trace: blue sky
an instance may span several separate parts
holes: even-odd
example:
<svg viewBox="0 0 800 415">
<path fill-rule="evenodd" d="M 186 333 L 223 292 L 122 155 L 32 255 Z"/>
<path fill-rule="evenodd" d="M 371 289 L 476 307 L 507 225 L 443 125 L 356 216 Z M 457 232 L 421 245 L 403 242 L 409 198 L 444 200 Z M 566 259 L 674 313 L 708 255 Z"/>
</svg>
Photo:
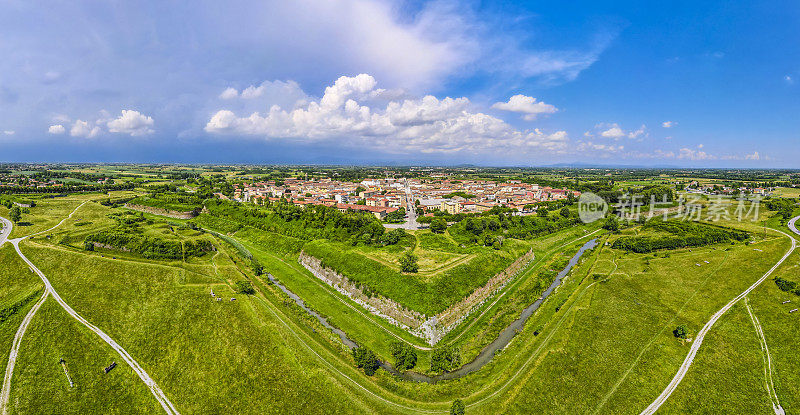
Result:
<svg viewBox="0 0 800 415">
<path fill-rule="evenodd" d="M 47 161 L 418 164 L 547 165 L 559 162 L 658 166 L 800 167 L 800 3 L 788 1 L 706 2 L 485 2 L 365 0 L 299 0 L 290 2 L 253 1 L 135 2 L 92 1 L 58 2 L 0 1 L 0 161 Z"/>
</svg>

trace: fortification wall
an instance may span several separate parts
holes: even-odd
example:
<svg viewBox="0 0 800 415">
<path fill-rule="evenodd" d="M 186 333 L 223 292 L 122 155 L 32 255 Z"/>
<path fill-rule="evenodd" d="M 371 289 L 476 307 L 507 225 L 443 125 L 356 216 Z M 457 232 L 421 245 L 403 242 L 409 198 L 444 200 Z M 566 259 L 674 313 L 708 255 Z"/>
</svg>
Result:
<svg viewBox="0 0 800 415">
<path fill-rule="evenodd" d="M 197 216 L 193 211 L 186 212 L 174 211 L 165 209 L 141 205 L 126 203 L 123 207 L 134 210 L 168 217 L 178 219 L 191 219 Z"/>
<path fill-rule="evenodd" d="M 321 260 L 301 251 L 298 261 L 316 277 L 362 306 L 372 313 L 387 320 L 392 324 L 402 328 L 412 334 L 424 339 L 431 345 L 435 345 L 448 333 L 455 328 L 488 299 L 504 288 L 508 283 L 527 267 L 534 258 L 532 249 L 516 260 L 502 272 L 495 275 L 483 286 L 476 289 L 472 294 L 433 317 L 428 317 L 421 313 L 408 309 L 391 299 L 381 296 L 369 296 L 352 281 L 330 268 L 323 266 Z"/>
</svg>

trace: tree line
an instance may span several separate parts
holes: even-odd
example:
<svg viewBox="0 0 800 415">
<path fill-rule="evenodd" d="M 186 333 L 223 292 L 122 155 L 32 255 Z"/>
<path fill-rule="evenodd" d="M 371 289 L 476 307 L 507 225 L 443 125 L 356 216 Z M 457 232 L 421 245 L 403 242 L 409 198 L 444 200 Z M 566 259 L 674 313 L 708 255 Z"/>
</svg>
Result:
<svg viewBox="0 0 800 415">
<path fill-rule="evenodd" d="M 744 241 L 749 239 L 749 233 L 744 231 L 723 228 L 699 223 L 676 221 L 649 221 L 642 228 L 665 232 L 671 234 L 667 236 L 630 236 L 618 238 L 611 246 L 614 248 L 639 253 L 646 253 L 662 249 L 675 249 L 707 245 L 733 241 Z"/>
</svg>

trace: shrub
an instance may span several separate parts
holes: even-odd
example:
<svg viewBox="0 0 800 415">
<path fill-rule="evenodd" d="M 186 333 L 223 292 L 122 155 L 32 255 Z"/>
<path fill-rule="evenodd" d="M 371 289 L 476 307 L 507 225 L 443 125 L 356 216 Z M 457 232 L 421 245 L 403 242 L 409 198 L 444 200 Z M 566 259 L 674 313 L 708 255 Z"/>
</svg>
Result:
<svg viewBox="0 0 800 415">
<path fill-rule="evenodd" d="M 782 277 L 778 277 L 774 280 L 779 289 L 785 292 L 787 291 L 791 291 L 795 289 L 797 284 L 795 282 L 784 279 Z"/>
<path fill-rule="evenodd" d="M 431 372 L 439 372 L 453 370 L 461 365 L 461 360 L 460 351 L 455 348 L 448 348 L 438 348 L 434 350 L 431 356 Z"/>
<path fill-rule="evenodd" d="M 409 370 L 415 367 L 417 360 L 417 354 L 413 347 L 402 342 L 397 341 L 390 344 L 390 351 L 394 359 L 394 365 L 397 370 Z"/>
<path fill-rule="evenodd" d="M 453 403 L 450 410 L 450 415 L 464 415 L 465 413 L 465 406 L 463 402 L 459 399 L 456 399 Z"/>
<path fill-rule="evenodd" d="M 447 225 L 444 219 L 439 218 L 434 220 L 430 223 L 430 228 L 432 232 L 441 234 L 442 233 L 447 229 Z"/>
<path fill-rule="evenodd" d="M 684 339 L 686 339 L 689 333 L 688 331 L 688 327 L 687 326 L 682 324 L 682 325 L 677 326 L 673 331 L 673 335 L 677 338 Z"/>
<path fill-rule="evenodd" d="M 372 376 L 379 367 L 379 363 L 374 353 L 370 350 L 363 347 L 357 347 L 352 350 L 352 354 L 355 361 L 358 367 L 363 369 L 366 375 Z"/>
<path fill-rule="evenodd" d="M 408 273 L 414 273 L 418 272 L 419 267 L 417 263 L 418 257 L 409 251 L 403 254 L 399 259 L 400 266 L 402 271 Z"/>
<path fill-rule="evenodd" d="M 237 292 L 241 293 L 242 294 L 251 295 L 255 294 L 255 291 L 253 287 L 251 282 L 248 280 L 244 280 L 236 282 L 236 286 Z"/>
<path fill-rule="evenodd" d="M 647 253 L 661 249 L 674 249 L 707 245 L 731 241 L 744 241 L 750 237 L 747 232 L 704 224 L 678 221 L 655 222 L 651 221 L 644 225 L 644 229 L 652 229 L 672 234 L 668 236 L 634 236 L 619 238 L 612 244 L 613 248 L 639 253 Z"/>
</svg>

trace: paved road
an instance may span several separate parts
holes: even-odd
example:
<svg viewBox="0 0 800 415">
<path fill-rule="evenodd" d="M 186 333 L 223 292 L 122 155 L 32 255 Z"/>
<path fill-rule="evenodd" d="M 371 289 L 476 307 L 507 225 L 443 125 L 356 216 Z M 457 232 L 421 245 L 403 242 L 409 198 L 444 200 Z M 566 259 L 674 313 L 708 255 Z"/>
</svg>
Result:
<svg viewBox="0 0 800 415">
<path fill-rule="evenodd" d="M 115 350 L 149 388 L 167 414 L 180 414 L 156 383 L 126 350 L 100 329 L 93 325 L 74 310 L 61 298 L 45 275 L 22 253 L 19 247 L 19 243 L 28 237 L 24 237 L 7 241 L 13 244 L 17 253 L 42 280 L 45 285 L 45 291 L 42 297 L 26 316 L 17 332 L 12 346 L 0 396 L 0 406 L 2 414 L 6 415 L 7 411 L 11 381 L 15 363 L 24 334 L 31 319 L 48 295 L 52 295 L 55 300 L 74 318 L 99 336 Z M 84 204 L 81 204 L 66 218 L 50 229 L 31 235 L 37 235 L 54 229 L 70 218 Z M 0 217 L 5 225 L 7 220 Z"/>
<path fill-rule="evenodd" d="M 1 217 L 0 218 L 0 222 L 2 222 L 2 230 L 0 230 L 0 246 L 2 246 L 11 232 L 13 226 L 12 222 L 5 218 Z"/>
<path fill-rule="evenodd" d="M 790 230 L 796 234 L 800 235 L 800 229 L 799 231 L 796 227 L 796 223 L 799 218 L 800 220 L 800 216 L 792 218 L 788 223 L 788 226 Z"/>
<path fill-rule="evenodd" d="M 674 377 L 664 390 L 646 409 L 641 412 L 641 415 L 649 415 L 655 413 L 673 393 L 687 373 L 706 335 L 717 321 L 734 305 L 748 294 L 765 280 L 790 256 L 797 246 L 797 241 L 789 235 L 783 232 L 775 230 L 790 238 L 791 242 L 791 247 L 781 259 L 768 271 L 764 275 L 748 288 L 729 302 L 723 308 L 716 312 L 706 324 L 702 328 L 693 341 L 689 353 Z M 800 217 L 793 218 L 789 223 L 789 226 L 792 231 L 800 235 L 794 224 Z"/>
<path fill-rule="evenodd" d="M 417 214 L 414 203 L 413 193 L 406 179 L 405 186 L 405 194 L 407 218 L 405 222 L 401 224 L 385 224 L 384 226 L 388 228 L 400 228 L 408 230 L 414 230 L 421 229 L 423 226 L 417 222 Z"/>
</svg>

